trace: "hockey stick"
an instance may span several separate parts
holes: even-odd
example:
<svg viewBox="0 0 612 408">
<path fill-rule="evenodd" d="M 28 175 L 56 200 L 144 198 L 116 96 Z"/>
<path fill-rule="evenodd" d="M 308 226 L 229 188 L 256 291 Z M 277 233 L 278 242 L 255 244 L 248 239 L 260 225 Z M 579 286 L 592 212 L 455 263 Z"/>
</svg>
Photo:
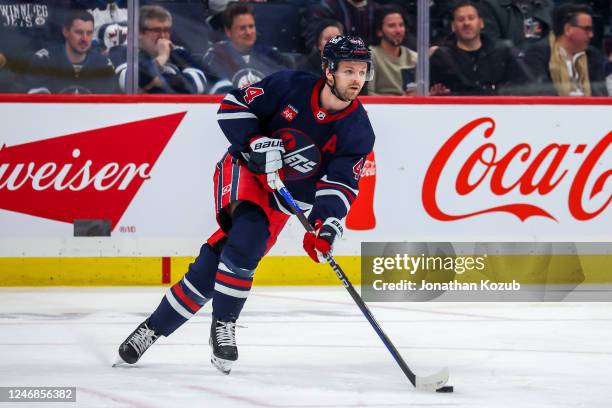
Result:
<svg viewBox="0 0 612 408">
<path fill-rule="evenodd" d="M 359 308 L 371 325 L 406 376 L 415 388 L 419 390 L 434 391 L 443 389 L 449 378 L 448 368 L 444 368 L 437 373 L 429 376 L 416 376 L 403 359 L 400 354 L 374 317 L 370 310 L 352 285 L 343 271 L 329 252 L 322 255 L 334 271 Z M 305 229 L 310 232 L 314 232 L 314 228 L 309 223 L 299 206 L 295 201 L 279 177 L 276 177 L 276 189 L 282 196 Z"/>
</svg>

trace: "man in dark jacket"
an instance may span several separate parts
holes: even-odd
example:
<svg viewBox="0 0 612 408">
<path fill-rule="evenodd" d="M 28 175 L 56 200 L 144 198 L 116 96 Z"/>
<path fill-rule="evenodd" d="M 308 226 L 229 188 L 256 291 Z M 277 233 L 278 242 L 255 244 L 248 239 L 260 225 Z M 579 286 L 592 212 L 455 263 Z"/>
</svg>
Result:
<svg viewBox="0 0 612 408">
<path fill-rule="evenodd" d="M 523 50 L 530 44 L 546 37 L 552 24 L 553 0 L 481 0 L 480 5 L 481 15 L 485 23 L 485 27 L 483 33 L 494 40 L 501 39 L 509 40 L 513 46 Z"/>
<path fill-rule="evenodd" d="M 79 94 L 86 93 L 116 93 L 116 85 L 114 69 L 109 59 L 98 52 L 92 49 L 94 22 L 93 16 L 86 10 L 75 10 L 67 14 L 62 31 L 65 41 L 63 45 L 55 47 L 44 48 L 38 51 L 34 56 L 28 71 L 29 93 Z"/>
<path fill-rule="evenodd" d="M 527 49 L 525 56 L 525 60 L 534 78 L 530 86 L 530 93 L 537 95 L 580 96 L 607 96 L 605 83 L 604 59 L 599 51 L 589 45 L 593 35 L 593 27 L 592 12 L 589 6 L 568 3 L 558 6 L 555 10 L 553 16 L 553 32 L 546 38 Z"/>
<path fill-rule="evenodd" d="M 480 34 L 484 24 L 476 4 L 469 0 L 457 2 L 453 10 L 452 29 L 455 35 L 455 40 L 451 45 L 441 46 L 432 54 L 430 61 L 431 84 L 435 86 L 441 86 L 450 90 L 450 95 L 485 95 L 514 94 L 520 93 L 516 87 L 527 81 L 527 72 L 512 49 L 503 42 L 496 42 Z"/>
<path fill-rule="evenodd" d="M 241 88 L 252 83 L 257 82 L 272 73 L 292 67 L 292 62 L 272 47 L 256 44 L 257 37 L 256 32 L 254 10 L 250 5 L 238 2 L 229 4 L 223 14 L 223 24 L 228 41 L 222 41 L 214 44 L 204 57 L 203 62 L 207 74 L 211 76 L 211 94 L 226 93 L 235 88 Z"/>
</svg>

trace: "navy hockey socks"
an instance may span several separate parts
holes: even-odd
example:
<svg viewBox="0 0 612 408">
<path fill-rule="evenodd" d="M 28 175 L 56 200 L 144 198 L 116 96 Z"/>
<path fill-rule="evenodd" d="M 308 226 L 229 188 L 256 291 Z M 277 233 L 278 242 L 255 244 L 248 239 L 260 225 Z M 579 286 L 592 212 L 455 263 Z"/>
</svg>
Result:
<svg viewBox="0 0 612 408">
<path fill-rule="evenodd" d="M 157 334 L 168 336 L 195 314 L 204 305 L 212 298 L 214 291 L 215 276 L 219 260 L 218 255 L 209 244 L 204 244 L 201 248 L 199 255 L 189 267 L 188 271 L 180 281 L 168 289 L 164 297 L 149 319 L 150 326 L 154 329 Z"/>
<path fill-rule="evenodd" d="M 221 252 L 214 289 L 213 306 L 213 315 L 221 320 L 230 321 L 237 320 L 249 294 L 253 279 L 254 271 L 265 252 L 269 236 L 267 216 L 258 206 L 249 202 L 242 202 L 234 211 L 232 218 L 232 227 L 228 234 L 228 238 Z"/>
</svg>

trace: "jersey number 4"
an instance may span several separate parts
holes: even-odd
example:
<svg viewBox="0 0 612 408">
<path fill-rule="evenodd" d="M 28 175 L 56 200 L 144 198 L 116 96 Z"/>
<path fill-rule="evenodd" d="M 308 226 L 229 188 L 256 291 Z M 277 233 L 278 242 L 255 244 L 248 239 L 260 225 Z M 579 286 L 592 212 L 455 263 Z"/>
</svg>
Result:
<svg viewBox="0 0 612 408">
<path fill-rule="evenodd" d="M 262 88 L 256 87 L 249 87 L 245 90 L 245 94 L 244 99 L 245 100 L 247 104 L 249 104 L 257 97 L 264 94 L 264 90 Z"/>
<path fill-rule="evenodd" d="M 353 167 L 353 171 L 355 179 L 355 180 L 359 181 L 362 171 L 364 162 L 364 158 L 361 158 Z"/>
</svg>

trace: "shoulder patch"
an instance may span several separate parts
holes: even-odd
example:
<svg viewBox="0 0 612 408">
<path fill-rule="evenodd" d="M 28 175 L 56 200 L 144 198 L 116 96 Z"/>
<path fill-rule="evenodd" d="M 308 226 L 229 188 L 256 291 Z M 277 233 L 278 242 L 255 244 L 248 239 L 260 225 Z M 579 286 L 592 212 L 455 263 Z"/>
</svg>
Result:
<svg viewBox="0 0 612 408">
<path fill-rule="evenodd" d="M 290 123 L 296 117 L 299 112 L 296 108 L 289 104 L 285 108 L 281 113 L 281 115 L 286 121 Z"/>
</svg>

